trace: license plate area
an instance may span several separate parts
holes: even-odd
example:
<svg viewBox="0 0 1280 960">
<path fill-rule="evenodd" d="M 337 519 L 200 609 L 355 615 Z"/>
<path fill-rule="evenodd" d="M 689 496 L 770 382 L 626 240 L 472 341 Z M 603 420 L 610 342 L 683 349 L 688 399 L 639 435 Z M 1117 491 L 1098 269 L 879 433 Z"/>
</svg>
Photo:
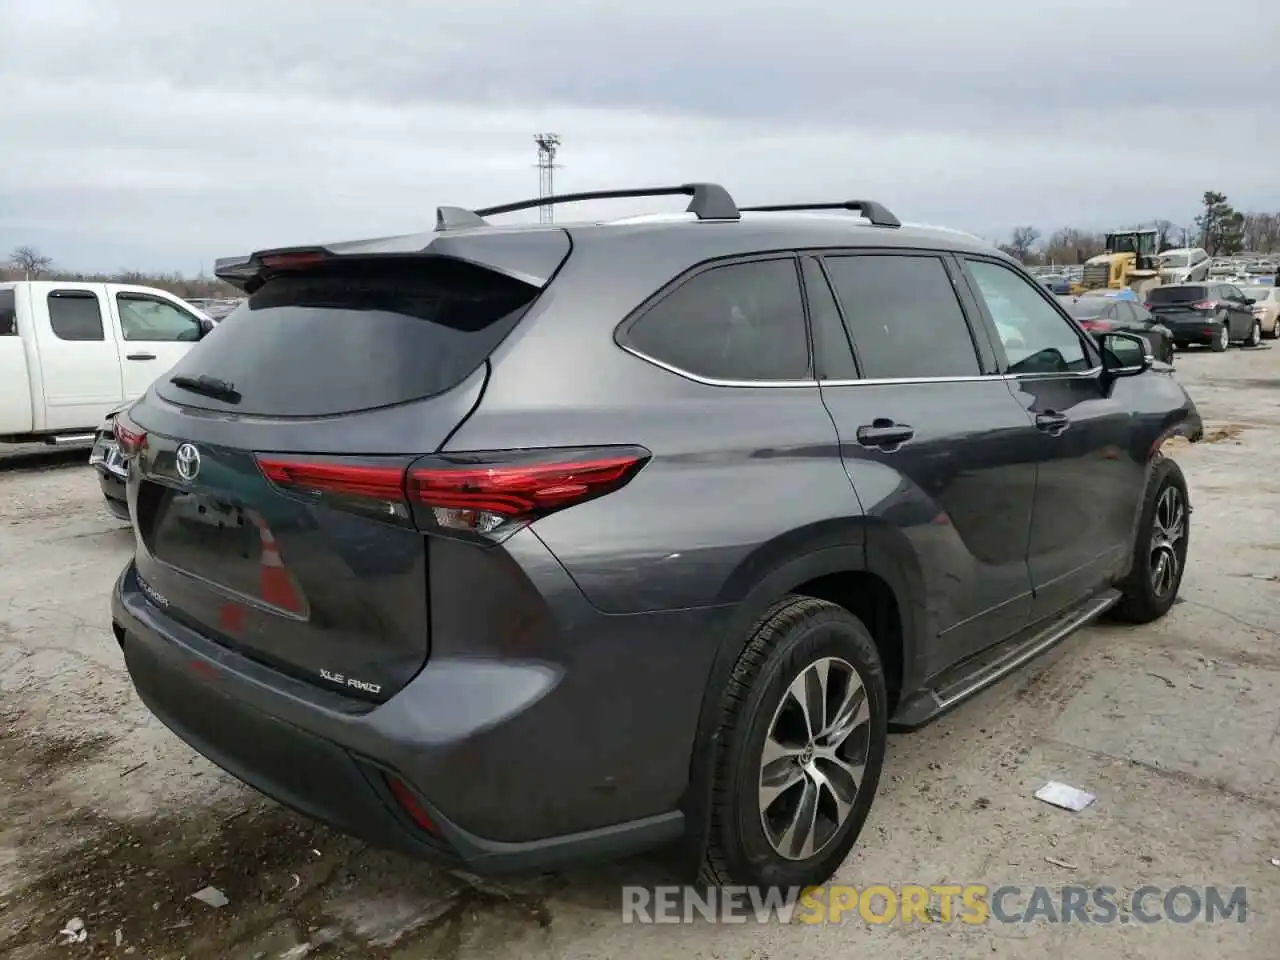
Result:
<svg viewBox="0 0 1280 960">
<path fill-rule="evenodd" d="M 124 459 L 115 440 L 103 437 L 99 437 L 92 446 L 89 460 L 90 465 L 100 467 L 123 481 L 127 477 L 127 470 Z"/>
<path fill-rule="evenodd" d="M 256 597 L 260 594 L 262 549 L 261 536 L 250 516 L 237 504 L 208 495 L 165 488 L 156 505 L 154 521 L 150 526 L 149 549 L 157 559 L 179 570 L 246 596 Z"/>
</svg>

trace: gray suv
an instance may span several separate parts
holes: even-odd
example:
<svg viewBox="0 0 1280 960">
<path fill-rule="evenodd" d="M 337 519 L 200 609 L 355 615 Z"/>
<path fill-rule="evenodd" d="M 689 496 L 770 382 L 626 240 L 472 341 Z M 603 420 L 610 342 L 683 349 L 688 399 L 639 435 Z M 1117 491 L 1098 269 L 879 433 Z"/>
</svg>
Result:
<svg viewBox="0 0 1280 960">
<path fill-rule="evenodd" d="M 249 298 L 116 422 L 137 551 L 113 590 L 112 624 L 139 697 L 171 730 L 223 768 L 284 804 L 362 839 L 480 871 L 534 870 L 681 841 L 710 882 L 791 885 L 823 882 L 853 846 L 877 790 L 888 730 L 919 727 L 1108 611 L 1135 622 L 1158 618 L 1172 605 L 1187 560 L 1189 505 L 1181 471 L 1159 452 L 1165 437 L 1201 434 L 1199 415 L 1179 384 L 1130 334 L 1088 335 L 1024 269 L 988 245 L 957 231 L 906 226 L 875 201 L 740 208 L 721 186 L 699 185 L 561 196 L 554 201 L 686 194 L 688 211 L 597 224 L 494 226 L 485 218 L 547 202 L 534 200 L 478 211 L 442 207 L 432 233 L 258 253 L 217 265 Z"/>
</svg>

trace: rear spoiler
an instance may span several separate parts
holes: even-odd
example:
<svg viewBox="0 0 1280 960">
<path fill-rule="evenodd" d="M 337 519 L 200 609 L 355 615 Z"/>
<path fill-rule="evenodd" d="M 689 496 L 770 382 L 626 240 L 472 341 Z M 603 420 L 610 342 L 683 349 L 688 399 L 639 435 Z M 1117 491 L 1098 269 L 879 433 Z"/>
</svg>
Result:
<svg viewBox="0 0 1280 960">
<path fill-rule="evenodd" d="M 268 275 L 309 269 L 337 261 L 419 257 L 444 257 L 466 262 L 498 273 L 540 289 L 550 282 L 571 249 L 570 237 L 562 228 L 494 229 L 405 235 L 321 246 L 277 248 L 255 252 L 247 256 L 220 258 L 214 264 L 214 276 L 249 294 L 261 287 Z"/>
</svg>

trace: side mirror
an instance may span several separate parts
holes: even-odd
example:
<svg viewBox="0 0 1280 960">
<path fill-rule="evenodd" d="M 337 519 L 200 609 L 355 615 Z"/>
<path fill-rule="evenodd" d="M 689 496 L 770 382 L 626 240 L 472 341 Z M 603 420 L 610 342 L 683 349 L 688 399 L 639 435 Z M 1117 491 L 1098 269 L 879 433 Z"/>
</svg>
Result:
<svg viewBox="0 0 1280 960">
<path fill-rule="evenodd" d="M 1146 339 L 1134 334 L 1115 332 L 1098 335 L 1098 341 L 1102 352 L 1104 373 L 1114 378 L 1138 376 L 1151 368 L 1155 361 Z"/>
<path fill-rule="evenodd" d="M 212 320 L 205 318 L 199 319 L 200 331 L 200 339 L 208 335 L 216 327 Z"/>
<path fill-rule="evenodd" d="M 1251 304 L 1255 304 L 1258 302 L 1257 298 L 1251 297 L 1244 297 L 1245 302 Z"/>
</svg>

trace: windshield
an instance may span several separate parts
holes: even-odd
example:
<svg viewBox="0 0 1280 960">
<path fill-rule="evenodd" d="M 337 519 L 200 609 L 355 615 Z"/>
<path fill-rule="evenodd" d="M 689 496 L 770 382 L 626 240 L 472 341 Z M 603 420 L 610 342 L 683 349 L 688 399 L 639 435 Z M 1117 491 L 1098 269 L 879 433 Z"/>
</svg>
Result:
<svg viewBox="0 0 1280 960">
<path fill-rule="evenodd" d="M 1159 260 L 1163 266 L 1174 267 L 1185 267 L 1190 265 L 1190 253 L 1182 251 L 1168 252 L 1159 255 Z"/>
</svg>

